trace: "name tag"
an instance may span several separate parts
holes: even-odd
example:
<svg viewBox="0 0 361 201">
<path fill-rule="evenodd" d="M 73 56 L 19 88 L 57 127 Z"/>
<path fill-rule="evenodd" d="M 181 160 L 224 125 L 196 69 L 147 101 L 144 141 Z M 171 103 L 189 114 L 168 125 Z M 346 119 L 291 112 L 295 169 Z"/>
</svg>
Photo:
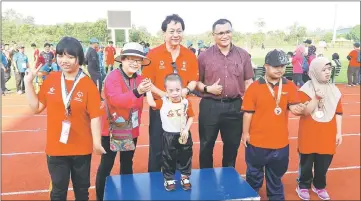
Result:
<svg viewBox="0 0 361 201">
<path fill-rule="evenodd" d="M 26 69 L 27 67 L 26 63 L 22 63 L 22 68 Z"/>
<path fill-rule="evenodd" d="M 132 122 L 133 128 L 135 128 L 139 126 L 138 119 L 138 111 L 136 111 L 132 113 Z"/>
<path fill-rule="evenodd" d="M 70 131 L 71 124 L 70 121 L 63 121 L 62 124 L 62 129 L 60 138 L 60 142 L 64 144 L 67 144 L 68 139 Z"/>
</svg>

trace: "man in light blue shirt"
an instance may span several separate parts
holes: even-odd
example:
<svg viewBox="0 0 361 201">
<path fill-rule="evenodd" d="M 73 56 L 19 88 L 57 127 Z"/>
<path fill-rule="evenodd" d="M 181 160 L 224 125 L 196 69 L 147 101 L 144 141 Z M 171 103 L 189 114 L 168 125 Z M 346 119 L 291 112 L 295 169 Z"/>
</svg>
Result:
<svg viewBox="0 0 361 201">
<path fill-rule="evenodd" d="M 28 58 L 24 53 L 24 46 L 22 45 L 21 44 L 18 48 L 19 52 L 17 52 L 14 56 L 13 60 L 15 68 L 14 67 L 15 73 L 16 84 L 17 92 L 18 94 L 22 94 L 25 93 L 25 89 L 24 80 L 25 72 L 29 67 L 29 63 Z"/>
</svg>

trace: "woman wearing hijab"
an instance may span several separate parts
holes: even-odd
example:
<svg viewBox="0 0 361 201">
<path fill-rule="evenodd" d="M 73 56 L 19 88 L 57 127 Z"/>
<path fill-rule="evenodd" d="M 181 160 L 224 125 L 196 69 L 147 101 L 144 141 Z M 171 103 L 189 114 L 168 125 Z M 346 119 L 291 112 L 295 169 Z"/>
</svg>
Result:
<svg viewBox="0 0 361 201">
<path fill-rule="evenodd" d="M 111 71 L 105 80 L 104 91 L 105 108 L 107 114 L 102 117 L 102 145 L 107 153 L 102 155 L 100 164 L 98 168 L 96 179 L 96 194 L 97 200 L 103 200 L 106 177 L 109 176 L 114 164 L 114 161 L 118 152 L 120 155 L 120 174 L 133 174 L 133 158 L 138 137 L 140 132 L 139 129 L 143 104 L 143 95 L 151 89 L 152 83 L 146 79 L 144 79 L 136 73 L 142 66 L 146 66 L 150 64 L 150 60 L 146 56 L 143 47 L 137 43 L 126 43 L 121 54 L 121 55 L 115 58 L 116 61 L 121 63 L 121 68 Z M 117 133 L 128 135 L 128 139 L 118 140 L 115 137 Z M 117 127 L 113 125 L 123 125 L 127 122 L 131 122 L 129 128 L 125 129 Z M 130 146 L 129 150 L 120 150 L 124 141 Z"/>
<path fill-rule="evenodd" d="M 303 72 L 303 66 L 302 68 L 304 57 L 305 52 L 305 48 L 303 45 L 299 45 L 296 50 L 295 54 L 292 58 L 293 74 L 293 75 L 292 79 L 296 86 L 302 87 L 304 83 L 302 78 Z"/>
<path fill-rule="evenodd" d="M 299 127 L 298 146 L 300 161 L 298 184 L 296 191 L 301 199 L 306 200 L 310 200 L 309 190 L 313 183 L 312 191 L 316 193 L 322 200 L 329 200 L 330 198 L 326 190 L 326 175 L 334 154 L 336 153 L 336 147 L 341 144 L 342 140 L 341 130 L 342 120 L 342 116 L 341 93 L 337 87 L 330 82 L 332 68 L 331 63 L 326 57 L 317 57 L 312 62 L 310 66 L 309 73 L 311 80 L 305 83 L 300 89 L 299 96 L 302 102 L 307 104 L 304 114 L 300 119 Z M 314 167 L 314 176 L 311 172 Z"/>
</svg>

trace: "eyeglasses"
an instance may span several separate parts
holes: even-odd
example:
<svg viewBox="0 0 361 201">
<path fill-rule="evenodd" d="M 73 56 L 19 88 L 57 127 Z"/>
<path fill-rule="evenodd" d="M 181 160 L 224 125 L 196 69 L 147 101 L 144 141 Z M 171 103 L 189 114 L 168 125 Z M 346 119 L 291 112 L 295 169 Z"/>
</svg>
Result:
<svg viewBox="0 0 361 201">
<path fill-rule="evenodd" d="M 229 34 L 233 32 L 230 30 L 228 30 L 228 31 L 216 33 L 212 33 L 218 36 L 230 35 Z"/>
<path fill-rule="evenodd" d="M 135 63 L 140 64 L 144 63 L 143 62 L 143 59 L 138 60 L 134 59 L 129 59 L 131 58 L 126 57 L 126 61 L 127 60 L 131 63 L 137 62 Z"/>
<path fill-rule="evenodd" d="M 172 62 L 171 64 L 173 68 L 173 72 L 174 74 L 178 74 L 178 72 L 176 62 Z"/>
</svg>

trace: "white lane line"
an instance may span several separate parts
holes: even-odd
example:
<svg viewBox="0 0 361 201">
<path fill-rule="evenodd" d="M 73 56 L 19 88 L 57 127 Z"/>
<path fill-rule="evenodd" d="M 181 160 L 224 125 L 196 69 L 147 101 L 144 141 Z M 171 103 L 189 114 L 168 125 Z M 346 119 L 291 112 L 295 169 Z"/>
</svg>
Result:
<svg viewBox="0 0 361 201">
<path fill-rule="evenodd" d="M 360 94 L 341 94 L 343 95 L 356 96 L 360 96 Z"/>
<path fill-rule="evenodd" d="M 9 156 L 26 155 L 41 154 L 45 154 L 45 152 L 14 152 L 12 153 L 4 153 L 0 155 L 3 156 Z M 343 137 L 358 136 L 360 136 L 360 134 L 343 134 Z M 149 147 L 149 144 L 145 144 L 143 145 L 138 145 L 135 147 L 139 148 L 142 148 Z M 294 140 L 299 138 L 298 137 L 289 137 L 290 140 Z M 193 144 L 200 144 L 200 142 L 193 142 Z M 214 143 L 222 143 L 222 141 L 217 141 Z"/>
<path fill-rule="evenodd" d="M 23 104 L 17 104 L 11 105 L 13 104 L 9 105 L 11 104 L 7 105 L 2 105 L 2 108 L 15 107 L 29 107 L 30 109 L 29 105 Z"/>
<path fill-rule="evenodd" d="M 18 114 L 16 115 L 3 115 L 2 118 L 18 118 L 23 117 L 23 118 L 38 117 L 45 117 L 48 115 L 44 114 L 30 115 Z"/>
<path fill-rule="evenodd" d="M 38 129 L 34 129 L 22 130 L 12 130 L 0 131 L 3 133 L 11 133 L 26 132 L 34 132 L 45 131 L 48 129 L 44 129 L 36 128 Z"/>
<path fill-rule="evenodd" d="M 47 190 L 39 190 L 27 191 L 23 191 L 11 192 L 1 193 L 1 196 L 21 195 L 33 194 L 42 193 L 49 193 L 49 189 L 45 189 Z M 343 167 L 329 168 L 328 171 L 336 171 L 349 170 L 360 169 L 360 166 L 345 166 L 347 167 Z M 298 174 L 298 171 L 288 171 L 284 174 Z M 92 186 L 88 189 L 95 189 L 95 186 Z M 73 188 L 68 188 L 68 191 L 73 191 Z M 245 174 L 241 174 L 242 178 L 243 177 L 247 176 Z"/>
</svg>

